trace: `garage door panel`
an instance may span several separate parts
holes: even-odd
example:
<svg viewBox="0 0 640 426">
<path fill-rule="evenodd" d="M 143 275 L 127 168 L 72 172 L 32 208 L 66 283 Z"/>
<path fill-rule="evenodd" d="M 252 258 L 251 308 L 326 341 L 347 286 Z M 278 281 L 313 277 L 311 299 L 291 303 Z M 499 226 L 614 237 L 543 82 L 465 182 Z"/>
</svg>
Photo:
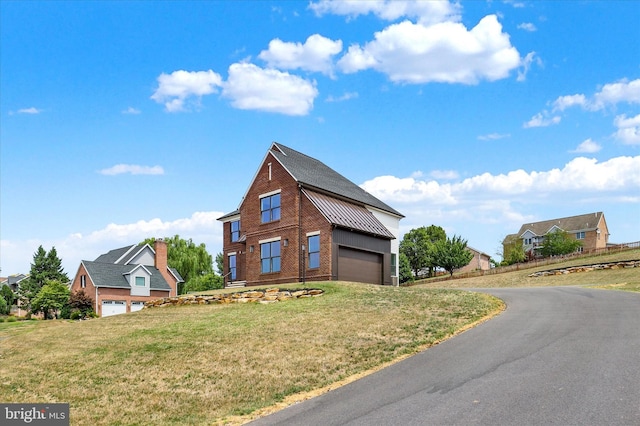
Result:
<svg viewBox="0 0 640 426">
<path fill-rule="evenodd" d="M 139 311 L 139 310 L 143 309 L 144 305 L 144 302 L 134 301 L 135 302 L 131 302 L 131 312 Z"/>
<path fill-rule="evenodd" d="M 372 283 L 377 284 L 382 284 L 382 255 L 375 253 L 352 249 L 340 246 L 338 260 L 338 280 Z"/>
<path fill-rule="evenodd" d="M 106 300 L 102 302 L 102 317 L 110 316 L 115 315 L 126 313 L 126 302 L 124 301 L 110 300 Z"/>
</svg>

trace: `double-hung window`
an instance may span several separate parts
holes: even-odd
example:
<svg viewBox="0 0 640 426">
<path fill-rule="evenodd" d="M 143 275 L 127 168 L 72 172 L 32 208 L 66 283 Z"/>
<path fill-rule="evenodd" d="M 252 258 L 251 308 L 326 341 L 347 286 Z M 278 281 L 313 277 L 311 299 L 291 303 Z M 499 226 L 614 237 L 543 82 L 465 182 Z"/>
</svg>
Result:
<svg viewBox="0 0 640 426">
<path fill-rule="evenodd" d="M 275 221 L 280 219 L 281 208 L 280 199 L 280 193 L 271 195 L 260 198 L 261 218 L 261 222 L 264 223 Z"/>
<path fill-rule="evenodd" d="M 308 268 L 320 268 L 320 235 L 313 235 L 308 237 L 308 254 L 309 258 L 308 263 Z"/>
<path fill-rule="evenodd" d="M 237 221 L 233 221 L 230 223 L 231 233 L 231 242 L 236 242 L 239 240 L 240 236 L 240 222 L 239 220 Z"/>
<path fill-rule="evenodd" d="M 265 273 L 280 272 L 280 265 L 281 261 L 280 252 L 280 240 L 269 242 L 260 244 L 261 268 L 261 273 Z"/>
</svg>

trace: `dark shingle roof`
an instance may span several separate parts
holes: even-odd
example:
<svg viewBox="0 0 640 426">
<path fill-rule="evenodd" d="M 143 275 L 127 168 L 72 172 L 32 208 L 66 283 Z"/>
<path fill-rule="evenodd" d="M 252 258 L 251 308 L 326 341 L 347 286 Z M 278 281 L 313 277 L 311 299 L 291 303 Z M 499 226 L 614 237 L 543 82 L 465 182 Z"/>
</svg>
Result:
<svg viewBox="0 0 640 426">
<path fill-rule="evenodd" d="M 136 245 L 130 245 L 128 246 L 112 250 L 107 253 L 101 255 L 95 259 L 95 262 L 105 263 L 109 263 L 113 264 L 134 247 Z M 118 263 L 126 263 L 124 260 Z"/>
<path fill-rule="evenodd" d="M 278 143 L 274 143 L 269 152 L 280 162 L 296 181 L 309 188 L 323 191 L 402 217 L 405 217 L 396 210 L 367 192 L 363 189 L 321 162 L 313 158 Z"/>
<path fill-rule="evenodd" d="M 546 234 L 555 226 L 567 232 L 585 231 L 594 230 L 598 225 L 604 213 L 601 212 L 587 214 L 555 219 L 532 223 L 522 225 L 517 235 L 520 236 L 529 230 L 538 236 L 542 236 Z"/>
<path fill-rule="evenodd" d="M 126 265 L 100 262 L 96 261 L 82 261 L 93 283 L 97 287 L 116 287 L 129 289 L 132 288 L 124 276 L 141 265 Z M 165 290 L 170 291 L 170 287 L 158 269 L 152 266 L 143 266 L 151 273 L 150 286 L 150 290 Z"/>
</svg>

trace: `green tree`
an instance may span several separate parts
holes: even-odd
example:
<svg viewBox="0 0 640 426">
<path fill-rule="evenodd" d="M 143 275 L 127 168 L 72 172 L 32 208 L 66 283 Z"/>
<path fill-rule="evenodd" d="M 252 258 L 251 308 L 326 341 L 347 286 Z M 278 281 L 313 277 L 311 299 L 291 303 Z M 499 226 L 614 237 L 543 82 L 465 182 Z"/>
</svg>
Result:
<svg viewBox="0 0 640 426">
<path fill-rule="evenodd" d="M 57 318 L 57 311 L 61 310 L 69 301 L 70 292 L 66 284 L 59 281 L 52 280 L 47 282 L 40 290 L 36 296 L 31 302 L 31 309 L 33 313 L 43 312 L 45 320 L 53 317 L 54 314 Z"/>
<path fill-rule="evenodd" d="M 16 300 L 17 299 L 15 294 L 8 285 L 4 285 L 1 287 L 0 294 L 0 298 L 4 299 L 6 304 L 9 308 L 9 310 Z"/>
<path fill-rule="evenodd" d="M 173 237 L 168 237 L 164 239 L 167 244 L 167 262 L 169 266 L 176 269 L 182 277 L 184 282 L 178 290 L 179 295 L 185 293 L 185 288 L 193 278 L 207 275 L 213 273 L 213 261 L 212 257 L 207 251 L 204 243 L 197 245 L 190 239 L 186 240 L 181 238 L 178 234 Z M 155 238 L 148 238 L 142 243 L 153 245 Z"/>
<path fill-rule="evenodd" d="M 222 276 L 224 271 L 224 256 L 222 252 L 221 252 L 216 255 L 215 260 L 216 265 L 217 273 Z"/>
<path fill-rule="evenodd" d="M 428 244 L 427 249 L 428 259 L 427 264 L 428 272 L 428 276 L 430 277 L 434 276 L 435 269 L 438 265 L 434 262 L 433 255 L 434 244 L 439 241 L 443 241 L 447 238 L 445 230 L 441 226 L 432 225 L 428 227 L 427 226 L 426 230 L 428 238 Z"/>
<path fill-rule="evenodd" d="M 539 249 L 542 256 L 547 257 L 559 255 L 564 255 L 575 252 L 582 244 L 580 241 L 572 237 L 567 231 L 556 230 L 544 236 L 543 246 Z"/>
<path fill-rule="evenodd" d="M 404 253 L 400 253 L 399 258 L 400 259 L 399 268 L 400 282 L 403 283 L 412 282 L 414 279 L 409 261 L 407 257 Z"/>
<path fill-rule="evenodd" d="M 211 273 L 209 274 L 195 277 L 190 280 L 184 287 L 184 293 L 193 292 L 198 292 L 210 290 L 223 288 L 224 286 L 223 280 L 222 276 Z"/>
<path fill-rule="evenodd" d="M 8 315 L 10 312 L 11 307 L 8 305 L 7 304 L 5 299 L 3 298 L 5 297 L 0 297 L 0 315 Z"/>
<path fill-rule="evenodd" d="M 446 270 L 452 276 L 454 271 L 467 265 L 472 260 L 473 255 L 467 248 L 467 241 L 458 236 L 454 236 L 448 239 L 439 241 L 434 244 L 433 256 L 433 260 L 436 265 Z"/>
<path fill-rule="evenodd" d="M 57 281 L 67 283 L 69 280 L 61 265 L 61 261 L 58 257 L 56 250 L 54 246 L 48 253 L 40 245 L 33 258 L 28 278 L 22 280 L 20 284 L 19 295 L 26 309 L 31 313 L 35 313 L 31 307 L 32 301 L 38 294 L 43 286 L 50 281 Z"/>
<path fill-rule="evenodd" d="M 422 227 L 413 229 L 404 235 L 399 247 L 400 253 L 405 256 L 413 273 L 414 277 L 418 277 L 420 271 L 428 266 L 429 258 L 428 250 L 429 248 L 429 237 L 425 227 Z"/>
<path fill-rule="evenodd" d="M 443 228 L 434 225 L 413 229 L 404 235 L 403 239 L 400 243 L 400 252 L 404 254 L 407 258 L 411 269 L 417 279 L 421 270 L 428 269 L 429 276 L 433 276 L 433 269 L 437 266 L 433 261 L 431 254 L 434 244 L 438 241 L 446 239 L 446 234 Z"/>
</svg>

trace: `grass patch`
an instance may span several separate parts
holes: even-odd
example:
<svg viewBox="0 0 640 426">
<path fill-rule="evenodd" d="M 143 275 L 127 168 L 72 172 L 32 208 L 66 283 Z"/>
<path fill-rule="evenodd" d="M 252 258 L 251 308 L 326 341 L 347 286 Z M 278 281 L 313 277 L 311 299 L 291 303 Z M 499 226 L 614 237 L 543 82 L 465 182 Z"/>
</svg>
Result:
<svg viewBox="0 0 640 426">
<path fill-rule="evenodd" d="M 36 321 L 0 324 L 0 399 L 4 402 L 70 402 L 72 424 L 210 424 L 248 414 L 279 402 L 293 394 L 321 388 L 420 350 L 502 309 L 501 301 L 486 295 L 439 289 L 399 288 L 333 282 L 312 284 L 326 291 L 323 296 L 271 304 L 194 305 L 143 310 L 135 313 L 81 322 L 57 321 Z"/>
</svg>

